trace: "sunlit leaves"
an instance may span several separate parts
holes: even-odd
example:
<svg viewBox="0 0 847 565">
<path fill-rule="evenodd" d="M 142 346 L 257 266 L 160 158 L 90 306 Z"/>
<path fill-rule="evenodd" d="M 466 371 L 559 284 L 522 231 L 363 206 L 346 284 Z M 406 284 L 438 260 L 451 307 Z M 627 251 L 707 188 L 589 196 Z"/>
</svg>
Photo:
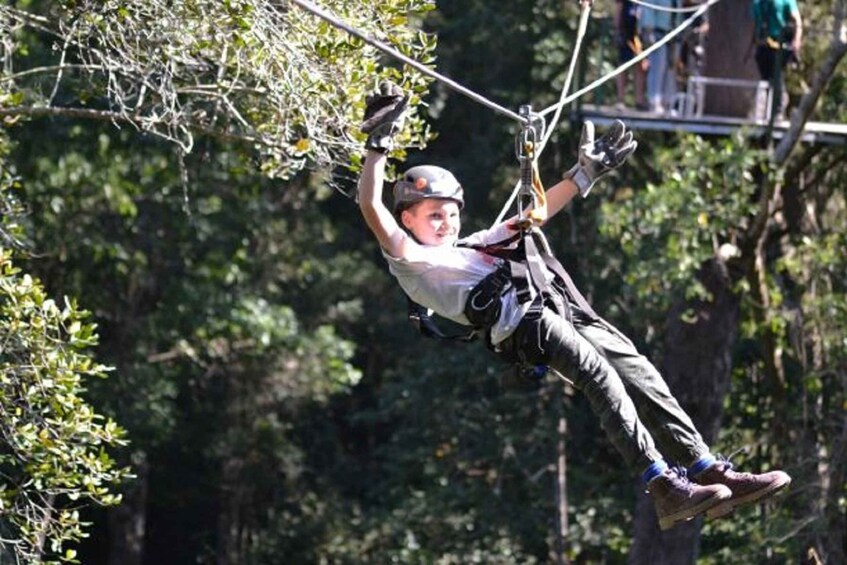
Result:
<svg viewBox="0 0 847 565">
<path fill-rule="evenodd" d="M 847 326 L 847 272 L 847 237 L 840 229 L 831 233 L 822 234 L 815 238 L 807 237 L 803 238 L 795 253 L 782 259 L 779 265 L 799 280 L 803 280 L 811 291 L 804 294 L 805 330 L 819 339 L 820 347 L 818 354 L 826 356 L 829 365 L 847 364 L 847 342 L 844 337 Z"/>
<path fill-rule="evenodd" d="M 662 149 L 657 154 L 656 169 L 664 172 L 661 184 L 648 183 L 645 189 L 625 194 L 619 199 L 604 206 L 603 234 L 619 241 L 625 253 L 634 259 L 628 282 L 636 286 L 640 300 L 663 302 L 673 290 L 682 290 L 695 295 L 703 294 L 693 275 L 704 262 L 718 254 L 722 245 L 735 245 L 738 236 L 748 226 L 756 210 L 755 183 L 752 175 L 760 166 L 761 154 L 749 148 L 742 137 L 738 136 L 721 141 L 708 141 L 698 136 L 685 136 L 678 147 Z"/>
<path fill-rule="evenodd" d="M 74 560 L 75 552 L 69 548 L 62 552 L 64 543 L 81 539 L 85 531 L 77 510 L 82 503 L 117 504 L 121 499 L 110 491 L 127 476 L 128 470 L 116 466 L 106 449 L 126 444 L 123 430 L 112 421 L 96 413 L 83 397 L 85 378 L 106 376 L 108 368 L 93 361 L 86 351 L 97 342 L 95 327 L 72 300 L 65 300 L 61 306 L 47 297 L 40 283 L 14 266 L 11 253 L 0 246 L 0 432 L 3 442 L 0 451 L 0 519 L 10 551 L 21 561 L 50 563 Z"/>
<path fill-rule="evenodd" d="M 8 151 L 7 138 L 0 132 L 0 246 L 15 248 L 23 247 L 23 234 L 22 219 L 26 213 L 18 193 L 20 188 L 17 176 L 11 168 L 6 158 Z"/>
<path fill-rule="evenodd" d="M 354 351 L 354 345 L 338 336 L 332 326 L 320 326 L 312 332 L 304 331 L 291 308 L 272 304 L 262 298 L 246 296 L 224 317 L 212 319 L 195 329 L 195 336 L 182 346 L 202 367 L 217 364 L 252 368 L 241 378 L 266 379 L 265 391 L 274 402 L 303 399 L 325 401 L 332 393 L 344 391 L 357 383 L 362 375 L 349 361 Z"/>
<path fill-rule="evenodd" d="M 307 165 L 327 166 L 348 165 L 361 148 L 364 137 L 358 130 L 366 97 L 384 77 L 397 81 L 411 94 L 412 113 L 398 145 L 424 145 L 428 132 L 413 108 L 420 104 L 430 79 L 389 59 L 369 45 L 293 4 L 259 0 L 228 1 L 198 0 L 133 2 L 88 0 L 60 3 L 44 14 L 0 8 L 0 21 L 7 21 L 0 31 L 16 56 L 6 67 L 28 71 L 24 51 L 36 37 L 21 33 L 37 19 L 57 37 L 54 60 L 30 72 L 11 74 L 0 81 L 0 107 L 22 107 L 21 114 L 36 106 L 86 107 L 117 123 L 132 122 L 138 129 L 164 137 L 190 153 L 198 136 L 208 134 L 249 142 L 263 157 L 262 171 L 271 176 L 290 177 Z M 364 34 L 371 35 L 422 63 L 432 63 L 435 38 L 418 30 L 420 16 L 433 8 L 432 0 L 395 0 L 376 2 L 327 0 L 321 6 Z M 40 88 L 44 78 L 60 86 L 62 104 L 47 98 L 50 89 Z M 59 62 L 74 62 L 59 73 Z"/>
</svg>

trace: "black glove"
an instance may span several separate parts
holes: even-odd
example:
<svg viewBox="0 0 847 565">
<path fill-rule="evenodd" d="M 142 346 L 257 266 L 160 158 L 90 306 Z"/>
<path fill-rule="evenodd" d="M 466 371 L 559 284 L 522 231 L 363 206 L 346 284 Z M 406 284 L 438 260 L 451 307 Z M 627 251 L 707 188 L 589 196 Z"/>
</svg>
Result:
<svg viewBox="0 0 847 565">
<path fill-rule="evenodd" d="M 369 134 L 365 144 L 366 148 L 385 153 L 393 148 L 393 136 L 402 129 L 404 118 L 404 113 L 407 107 L 409 98 L 400 87 L 388 81 L 384 81 L 380 85 L 379 90 L 366 98 L 366 107 L 364 119 L 361 128 L 361 132 Z"/>
<path fill-rule="evenodd" d="M 577 186 L 582 196 L 587 196 L 596 181 L 601 177 L 619 166 L 635 151 L 637 144 L 631 131 L 627 131 L 626 127 L 619 119 L 612 126 L 600 139 L 594 140 L 594 124 L 590 121 L 584 122 L 580 143 L 578 161 L 574 167 L 566 173 L 565 178 L 571 178 Z"/>
</svg>

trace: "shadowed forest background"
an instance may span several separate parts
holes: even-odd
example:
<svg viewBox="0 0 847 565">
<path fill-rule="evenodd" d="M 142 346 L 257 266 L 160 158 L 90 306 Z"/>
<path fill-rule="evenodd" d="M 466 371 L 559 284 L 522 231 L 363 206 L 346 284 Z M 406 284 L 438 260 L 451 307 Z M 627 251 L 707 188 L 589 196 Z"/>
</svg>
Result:
<svg viewBox="0 0 847 565">
<path fill-rule="evenodd" d="M 782 498 L 715 521 L 696 520 L 661 534 L 634 470 L 624 468 L 583 397 L 553 376 L 532 380 L 503 365 L 481 345 L 426 341 L 406 320 L 406 304 L 352 198 L 364 138 L 357 130 L 366 95 L 383 76 L 404 84 L 415 108 L 393 162 L 397 170 L 428 162 L 451 169 L 465 189 L 464 234 L 491 224 L 518 178 L 514 122 L 390 60 L 288 4 L 249 0 L 150 3 L 12 0 L 0 9 L 3 66 L 0 70 L 0 368 L 0 426 L 0 563 L 77 561 L 90 565 L 368 563 L 540 563 L 761 564 L 847 562 L 847 208 L 847 147 L 754 136 L 743 130 L 727 138 L 639 130 L 634 158 L 544 228 L 553 248 L 598 311 L 626 333 L 658 366 L 711 445 L 745 470 L 785 469 L 794 481 Z M 579 13 L 577 2 L 453 0 L 334 1 L 320 2 L 370 34 L 405 45 L 410 55 L 509 109 L 529 102 L 538 110 L 556 102 L 571 56 Z M 812 0 L 800 5 L 806 25 L 803 59 L 787 73 L 793 121 L 847 122 L 845 0 Z M 706 67 L 738 77 L 755 77 L 752 60 L 727 58 L 727 44 L 750 38 L 749 2 L 721 0 L 711 10 Z M 578 87 L 616 68 L 611 0 L 597 1 L 593 9 L 578 74 Z M 569 106 L 539 162 L 544 183 L 552 185 L 574 162 L 581 121 Z M 610 104 L 615 90 L 610 81 L 586 99 Z"/>
</svg>

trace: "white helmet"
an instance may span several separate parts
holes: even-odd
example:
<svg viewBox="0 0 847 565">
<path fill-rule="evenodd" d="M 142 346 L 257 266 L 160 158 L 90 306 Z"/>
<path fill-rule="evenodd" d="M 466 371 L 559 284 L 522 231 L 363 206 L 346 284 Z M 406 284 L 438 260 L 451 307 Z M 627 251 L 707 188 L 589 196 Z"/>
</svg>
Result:
<svg viewBox="0 0 847 565">
<path fill-rule="evenodd" d="M 406 171 L 401 179 L 397 181 L 393 189 L 394 205 L 394 214 L 398 213 L 415 203 L 424 199 L 431 198 L 449 199 L 458 203 L 460 210 L 464 204 L 462 187 L 452 173 L 441 167 L 430 165 L 422 165 L 413 167 Z"/>
</svg>

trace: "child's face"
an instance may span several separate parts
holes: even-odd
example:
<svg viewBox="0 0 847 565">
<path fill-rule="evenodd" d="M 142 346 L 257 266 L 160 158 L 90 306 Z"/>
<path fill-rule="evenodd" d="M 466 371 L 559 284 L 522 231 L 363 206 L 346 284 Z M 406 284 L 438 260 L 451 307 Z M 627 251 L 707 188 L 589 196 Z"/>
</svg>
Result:
<svg viewBox="0 0 847 565">
<path fill-rule="evenodd" d="M 405 227 L 414 234 L 418 241 L 425 245 L 452 245 L 458 238 L 461 225 L 460 210 L 457 202 L 447 199 L 428 198 L 420 201 L 408 209 L 402 212 L 401 219 Z"/>
</svg>

